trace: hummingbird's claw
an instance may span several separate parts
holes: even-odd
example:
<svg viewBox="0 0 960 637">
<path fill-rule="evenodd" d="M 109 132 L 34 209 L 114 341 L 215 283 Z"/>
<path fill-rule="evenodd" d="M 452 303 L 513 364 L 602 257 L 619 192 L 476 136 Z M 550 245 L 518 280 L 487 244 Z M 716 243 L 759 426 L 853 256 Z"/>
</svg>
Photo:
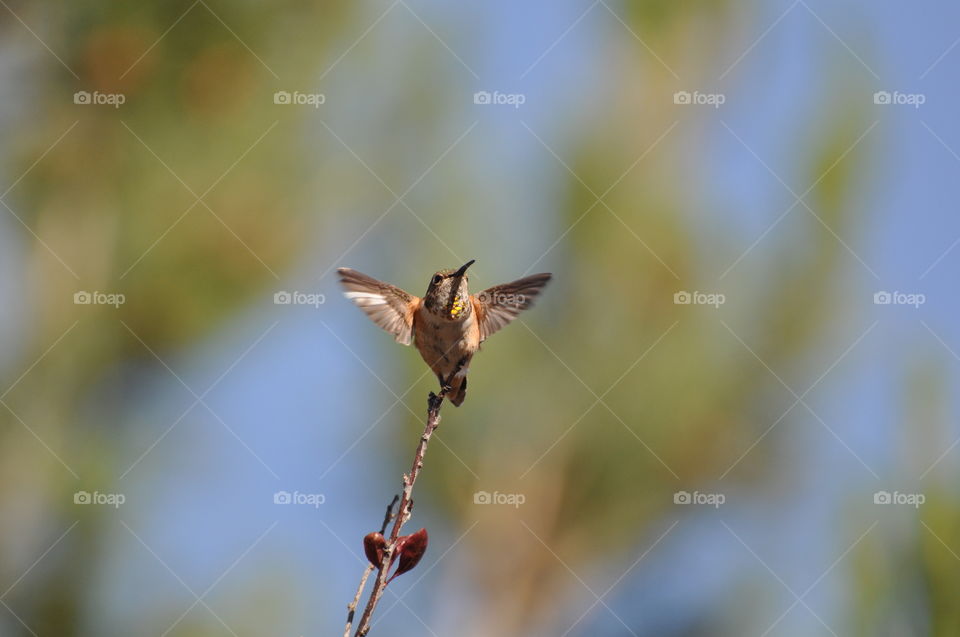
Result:
<svg viewBox="0 0 960 637">
<path fill-rule="evenodd" d="M 455 368 L 446 379 L 441 379 L 441 386 L 442 394 L 445 395 L 453 390 L 452 382 L 461 371 L 465 363 L 464 359 L 461 359 L 457 364 Z"/>
<path fill-rule="evenodd" d="M 441 398 L 431 391 L 428 397 L 428 409 L 432 411 L 439 409 L 442 402 L 442 398 Z"/>
</svg>

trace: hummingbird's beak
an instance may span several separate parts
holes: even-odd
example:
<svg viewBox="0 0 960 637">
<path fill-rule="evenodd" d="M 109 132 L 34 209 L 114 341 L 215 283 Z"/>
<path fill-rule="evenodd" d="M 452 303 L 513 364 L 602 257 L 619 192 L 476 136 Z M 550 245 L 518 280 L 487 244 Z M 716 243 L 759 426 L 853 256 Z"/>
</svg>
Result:
<svg viewBox="0 0 960 637">
<path fill-rule="evenodd" d="M 475 262 L 475 259 L 466 263 L 450 276 L 458 278 L 463 276 L 468 268 Z"/>
</svg>

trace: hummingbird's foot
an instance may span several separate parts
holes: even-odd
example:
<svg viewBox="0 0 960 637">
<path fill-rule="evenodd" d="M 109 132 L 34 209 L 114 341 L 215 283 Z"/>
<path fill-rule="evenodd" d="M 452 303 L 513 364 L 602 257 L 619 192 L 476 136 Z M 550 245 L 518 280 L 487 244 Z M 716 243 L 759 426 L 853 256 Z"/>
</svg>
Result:
<svg viewBox="0 0 960 637">
<path fill-rule="evenodd" d="M 450 382 L 438 373 L 437 376 L 436 374 L 440 387 L 441 395 L 444 395 L 448 392 L 452 390 Z M 452 375 L 450 377 L 452 380 Z"/>
<path fill-rule="evenodd" d="M 452 382 L 457 375 L 460 374 L 466 362 L 466 358 L 461 358 L 457 363 L 454 369 L 445 380 L 438 375 L 441 385 L 442 395 L 445 395 L 453 390 Z"/>
<path fill-rule="evenodd" d="M 433 411 L 439 409 L 443 399 L 431 391 L 428 397 L 428 410 Z"/>
</svg>

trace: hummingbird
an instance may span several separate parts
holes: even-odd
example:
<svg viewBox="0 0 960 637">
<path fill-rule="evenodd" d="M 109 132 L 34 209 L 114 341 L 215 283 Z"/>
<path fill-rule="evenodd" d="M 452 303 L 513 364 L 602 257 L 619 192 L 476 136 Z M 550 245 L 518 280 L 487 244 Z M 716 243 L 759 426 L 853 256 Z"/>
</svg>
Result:
<svg viewBox="0 0 960 637">
<path fill-rule="evenodd" d="M 412 295 L 399 288 L 349 268 L 337 268 L 345 296 L 364 311 L 371 320 L 394 337 L 397 342 L 407 346 L 413 341 L 422 358 L 438 378 L 442 394 L 458 407 L 465 399 L 470 361 L 485 340 L 512 321 L 522 311 L 532 306 L 534 300 L 553 276 L 549 273 L 534 274 L 505 284 L 493 286 L 475 295 L 469 294 L 467 270 L 476 260 L 471 260 L 457 269 L 440 270 L 432 276 L 423 298 Z"/>
</svg>

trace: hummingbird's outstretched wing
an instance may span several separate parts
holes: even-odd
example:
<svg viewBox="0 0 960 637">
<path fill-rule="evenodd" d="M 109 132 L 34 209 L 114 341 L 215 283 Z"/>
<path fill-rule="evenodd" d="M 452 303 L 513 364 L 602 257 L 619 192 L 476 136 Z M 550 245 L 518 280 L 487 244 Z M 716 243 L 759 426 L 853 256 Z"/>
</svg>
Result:
<svg viewBox="0 0 960 637">
<path fill-rule="evenodd" d="M 412 337 L 413 313 L 419 305 L 420 299 L 395 286 L 385 283 L 349 268 L 337 268 L 341 283 L 345 290 L 345 296 L 364 311 L 366 315 L 380 327 L 394 336 L 396 341 L 404 345 L 409 345 Z"/>
<path fill-rule="evenodd" d="M 533 275 L 508 283 L 495 286 L 482 291 L 473 297 L 473 302 L 480 330 L 480 338 L 481 342 L 513 320 L 520 312 L 532 306 L 534 300 L 553 276 L 549 273 L 542 273 Z"/>
</svg>

